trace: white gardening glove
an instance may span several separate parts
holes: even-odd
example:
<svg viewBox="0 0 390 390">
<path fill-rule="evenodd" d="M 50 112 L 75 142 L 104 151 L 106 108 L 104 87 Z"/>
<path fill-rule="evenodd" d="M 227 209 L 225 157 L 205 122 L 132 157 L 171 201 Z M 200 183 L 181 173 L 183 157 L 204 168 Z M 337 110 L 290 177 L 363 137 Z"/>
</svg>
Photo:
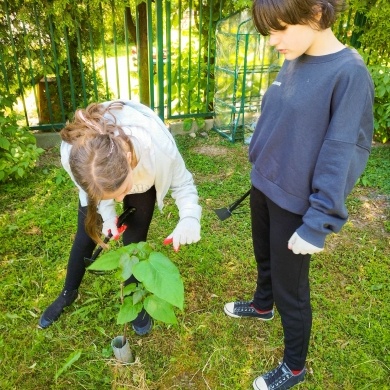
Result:
<svg viewBox="0 0 390 390">
<path fill-rule="evenodd" d="M 191 244 L 199 241 L 201 237 L 200 236 L 200 223 L 196 218 L 192 217 L 186 217 L 181 219 L 172 233 L 164 240 L 164 244 L 167 245 L 173 242 L 173 247 L 176 252 L 179 250 L 180 245 Z"/>
<path fill-rule="evenodd" d="M 292 250 L 294 254 L 312 254 L 317 253 L 321 251 L 325 248 L 320 248 L 311 244 L 300 237 L 296 231 L 291 237 L 288 242 L 288 249 Z"/>
<path fill-rule="evenodd" d="M 112 217 L 103 222 L 102 231 L 102 232 L 106 237 L 110 237 L 110 233 L 112 236 L 115 240 L 119 239 L 120 235 L 120 232 L 118 231 L 117 224 L 118 217 L 116 216 L 114 217 Z"/>
</svg>

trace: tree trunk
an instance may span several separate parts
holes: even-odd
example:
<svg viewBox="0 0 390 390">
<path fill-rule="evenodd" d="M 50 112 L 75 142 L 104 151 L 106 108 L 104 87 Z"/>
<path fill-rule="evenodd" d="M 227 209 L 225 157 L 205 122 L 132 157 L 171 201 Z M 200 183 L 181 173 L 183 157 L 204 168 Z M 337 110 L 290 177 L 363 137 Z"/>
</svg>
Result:
<svg viewBox="0 0 390 390">
<path fill-rule="evenodd" d="M 132 42 L 136 43 L 136 27 L 132 17 L 131 10 L 131 8 L 129 7 L 125 7 L 125 17 L 126 27 L 128 31 L 131 38 Z"/>
<path fill-rule="evenodd" d="M 140 102 L 150 107 L 149 78 L 148 46 L 147 14 L 147 7 L 145 2 L 141 2 L 137 7 L 138 14 L 139 38 L 139 46 L 137 45 L 136 28 L 130 7 L 125 7 L 126 23 L 126 27 L 133 42 L 135 42 L 137 47 L 138 67 Z"/>
<path fill-rule="evenodd" d="M 147 7 L 144 1 L 137 6 L 138 10 L 139 20 L 138 19 L 139 27 L 139 47 L 137 48 L 138 54 L 139 80 L 140 98 L 140 102 L 150 107 L 149 79 L 149 73 L 148 50 L 148 41 L 147 18 Z"/>
</svg>

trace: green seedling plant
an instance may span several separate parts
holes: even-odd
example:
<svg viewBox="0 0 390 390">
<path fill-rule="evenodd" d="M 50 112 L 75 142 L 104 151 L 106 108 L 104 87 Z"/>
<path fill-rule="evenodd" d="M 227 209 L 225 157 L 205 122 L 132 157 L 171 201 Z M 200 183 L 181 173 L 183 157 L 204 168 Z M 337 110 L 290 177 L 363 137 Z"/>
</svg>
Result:
<svg viewBox="0 0 390 390">
<path fill-rule="evenodd" d="M 178 269 L 172 261 L 162 253 L 154 251 L 151 245 L 145 242 L 139 242 L 108 251 L 99 257 L 88 269 L 92 271 L 116 271 L 113 276 L 120 281 L 120 297 L 121 303 L 119 312 L 117 316 L 117 324 L 124 325 L 124 329 L 122 347 L 126 342 L 126 332 L 127 324 L 135 319 L 143 308 L 154 319 L 169 324 L 177 324 L 177 319 L 174 310 L 174 306 L 183 311 L 184 297 L 184 288 L 182 279 Z M 131 283 L 125 286 L 124 282 L 133 275 L 139 283 Z"/>
</svg>

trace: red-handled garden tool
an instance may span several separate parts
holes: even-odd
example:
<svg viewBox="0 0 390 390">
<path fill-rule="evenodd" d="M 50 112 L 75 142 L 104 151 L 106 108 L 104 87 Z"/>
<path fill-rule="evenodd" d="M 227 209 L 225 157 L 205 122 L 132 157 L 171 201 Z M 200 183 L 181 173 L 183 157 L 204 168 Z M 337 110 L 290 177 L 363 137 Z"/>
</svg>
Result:
<svg viewBox="0 0 390 390">
<path fill-rule="evenodd" d="M 136 207 L 129 206 L 118 218 L 117 225 L 118 231 L 119 229 L 121 233 L 122 232 L 127 228 L 123 225 L 127 217 L 131 214 L 136 211 Z M 93 253 L 91 258 L 84 258 L 84 262 L 85 266 L 89 272 L 96 273 L 100 274 L 105 272 L 99 271 L 92 271 L 87 268 L 94 262 L 101 252 L 102 252 L 103 248 L 102 246 L 98 246 L 98 247 Z M 105 237 L 103 241 L 105 244 L 108 243 L 112 236 L 111 232 L 109 232 L 109 235 Z"/>
</svg>

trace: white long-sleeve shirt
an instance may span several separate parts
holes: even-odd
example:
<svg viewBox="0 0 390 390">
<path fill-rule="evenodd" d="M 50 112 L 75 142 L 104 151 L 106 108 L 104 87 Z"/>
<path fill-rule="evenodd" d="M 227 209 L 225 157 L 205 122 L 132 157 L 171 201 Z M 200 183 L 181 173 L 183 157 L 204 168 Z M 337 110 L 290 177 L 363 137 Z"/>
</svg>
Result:
<svg viewBox="0 0 390 390">
<path fill-rule="evenodd" d="M 200 222 L 201 214 L 201 207 L 198 203 L 198 193 L 191 173 L 187 170 L 182 157 L 170 132 L 160 118 L 149 108 L 137 102 L 119 100 L 124 104 L 123 108 L 110 109 L 111 114 L 115 115 L 116 123 L 120 125 L 133 143 L 138 162 L 133 171 L 133 186 L 130 193 L 141 193 L 145 192 L 154 185 L 156 189 L 157 204 L 161 211 L 163 207 L 163 200 L 169 190 L 178 208 L 180 219 L 189 216 L 195 218 Z M 69 156 L 72 145 L 63 141 L 61 145 L 61 163 L 79 189 L 79 197 L 81 206 L 86 206 L 88 202 L 87 194 L 76 182 L 71 171 L 69 163 Z M 116 216 L 115 200 L 104 200 L 99 203 L 98 211 L 104 221 Z M 101 104 L 106 107 L 113 102 L 106 102 Z M 106 118 L 110 120 L 110 114 Z"/>
</svg>

